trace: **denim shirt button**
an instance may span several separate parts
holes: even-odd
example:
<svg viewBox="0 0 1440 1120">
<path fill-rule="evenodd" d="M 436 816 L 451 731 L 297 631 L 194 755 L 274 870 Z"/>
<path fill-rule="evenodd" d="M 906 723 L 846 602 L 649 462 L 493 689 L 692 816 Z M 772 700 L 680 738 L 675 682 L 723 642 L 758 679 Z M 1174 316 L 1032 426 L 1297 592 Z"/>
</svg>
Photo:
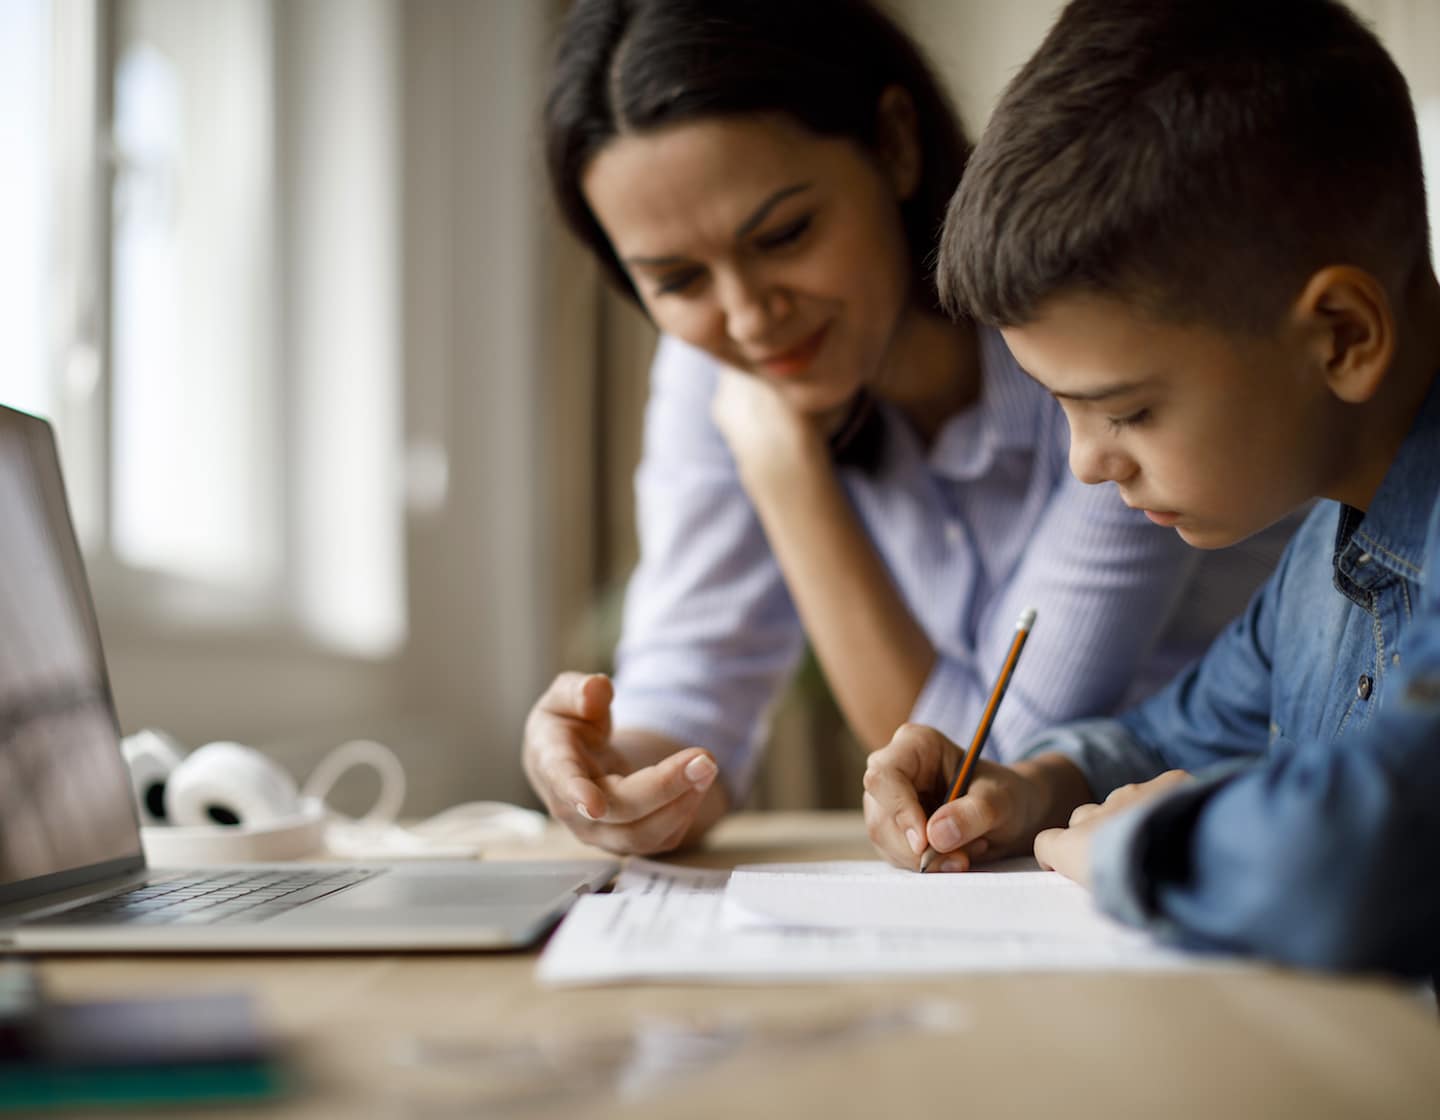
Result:
<svg viewBox="0 0 1440 1120">
<path fill-rule="evenodd" d="M 1357 694 L 1362 701 L 1370 699 L 1373 687 L 1372 678 L 1368 675 L 1361 675 L 1357 684 Z"/>
<path fill-rule="evenodd" d="M 1355 559 L 1358 566 L 1363 566 L 1369 563 L 1373 557 L 1368 553 L 1362 553 Z"/>
</svg>

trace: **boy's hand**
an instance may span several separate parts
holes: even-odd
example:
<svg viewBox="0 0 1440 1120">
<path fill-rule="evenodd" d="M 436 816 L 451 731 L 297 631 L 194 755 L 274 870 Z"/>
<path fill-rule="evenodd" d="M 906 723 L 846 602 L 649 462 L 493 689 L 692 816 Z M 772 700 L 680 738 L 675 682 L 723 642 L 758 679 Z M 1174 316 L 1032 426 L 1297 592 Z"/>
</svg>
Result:
<svg viewBox="0 0 1440 1120">
<path fill-rule="evenodd" d="M 915 869 L 928 842 L 941 857 L 935 868 L 944 871 L 965 871 L 976 862 L 1029 852 L 1037 831 L 1067 818 L 1071 808 L 1092 796 L 1078 768 L 1055 754 L 1009 767 L 980 759 L 967 793 L 953 802 L 938 804 L 947 792 L 947 778 L 958 765 L 963 752 L 933 728 L 907 724 L 899 729 L 888 745 L 870 756 L 865 777 L 864 809 L 869 836 L 882 855 L 894 865 Z M 939 804 L 928 817 L 925 806 Z"/>
<path fill-rule="evenodd" d="M 674 744 L 657 739 L 634 749 L 620 749 L 612 742 L 610 710 L 614 687 L 606 676 L 565 673 L 558 676 L 527 717 L 522 758 L 528 780 L 550 813 L 584 842 L 621 854 L 647 854 L 671 850 L 708 827 L 727 808 L 723 788 L 714 781 L 719 771 L 711 755 L 699 748 L 674 749 Z"/>
<path fill-rule="evenodd" d="M 1159 797 L 1192 780 L 1189 772 L 1173 769 L 1147 782 L 1118 787 L 1106 798 L 1105 803 L 1080 805 L 1072 812 L 1068 827 L 1047 829 L 1036 836 L 1034 852 L 1043 869 L 1056 871 L 1088 888 L 1090 884 L 1090 849 L 1094 832 L 1107 820 L 1121 813 Z"/>
</svg>

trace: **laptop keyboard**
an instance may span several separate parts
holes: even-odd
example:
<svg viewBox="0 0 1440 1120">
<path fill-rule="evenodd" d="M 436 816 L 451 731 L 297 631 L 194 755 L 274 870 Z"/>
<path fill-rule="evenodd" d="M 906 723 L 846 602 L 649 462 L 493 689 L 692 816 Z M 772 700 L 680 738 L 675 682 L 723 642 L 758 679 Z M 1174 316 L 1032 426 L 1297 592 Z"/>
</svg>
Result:
<svg viewBox="0 0 1440 1120">
<path fill-rule="evenodd" d="M 36 921 L 49 925 L 173 924 L 204 925 L 223 923 L 257 923 L 379 875 L 380 869 L 346 868 L 338 870 L 280 870 L 184 875 L 161 881 L 154 881 Z"/>
</svg>

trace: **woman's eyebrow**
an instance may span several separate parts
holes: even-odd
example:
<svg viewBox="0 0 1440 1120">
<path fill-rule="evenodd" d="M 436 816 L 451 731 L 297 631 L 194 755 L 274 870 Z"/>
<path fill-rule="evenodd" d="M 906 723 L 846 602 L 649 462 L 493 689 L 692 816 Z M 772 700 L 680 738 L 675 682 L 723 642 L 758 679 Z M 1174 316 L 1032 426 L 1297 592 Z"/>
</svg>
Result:
<svg viewBox="0 0 1440 1120">
<path fill-rule="evenodd" d="M 736 230 L 734 236 L 738 241 L 762 224 L 772 209 L 782 201 L 794 195 L 812 188 L 813 183 L 803 182 L 779 189 L 766 199 Z"/>
<path fill-rule="evenodd" d="M 736 240 L 742 239 L 763 223 L 773 209 L 782 201 L 812 188 L 814 183 L 806 181 L 780 188 L 765 199 L 737 228 L 734 235 Z M 672 255 L 655 257 L 643 256 L 628 256 L 623 259 L 626 265 L 654 268 L 661 268 L 686 263 L 686 258 Z"/>
</svg>

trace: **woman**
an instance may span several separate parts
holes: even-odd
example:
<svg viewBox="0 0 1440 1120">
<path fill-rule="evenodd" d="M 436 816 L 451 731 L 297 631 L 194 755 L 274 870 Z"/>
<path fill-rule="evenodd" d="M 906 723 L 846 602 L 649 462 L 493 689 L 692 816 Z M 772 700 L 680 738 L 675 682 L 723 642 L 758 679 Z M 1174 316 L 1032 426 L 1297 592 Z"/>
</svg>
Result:
<svg viewBox="0 0 1440 1120">
<path fill-rule="evenodd" d="M 629 588 L 616 679 L 562 673 L 530 713 L 523 752 L 527 776 L 550 811 L 584 840 L 618 852 L 659 852 L 696 838 L 745 794 L 765 728 L 765 711 L 809 642 L 856 737 L 875 750 L 905 721 L 929 723 L 962 741 L 972 731 L 1021 609 L 1036 606 L 1040 618 L 991 735 L 992 752 L 1006 758 L 1031 734 L 1060 720 L 1110 711 L 1125 698 L 1142 659 L 1157 686 L 1242 604 L 1269 564 L 1234 578 L 1192 580 L 1196 560 L 1175 537 L 1124 506 L 1114 491 L 1082 487 L 1066 470 L 1068 433 L 1058 406 L 1016 366 L 997 334 L 939 314 L 931 266 L 933 243 L 969 149 L 951 109 L 912 42 L 881 13 L 861 0 L 578 0 L 562 32 L 546 117 L 549 172 L 564 216 L 621 290 L 638 302 L 661 330 L 637 486 L 642 558 Z M 1169 616 L 1188 585 L 1181 617 Z"/>
</svg>

